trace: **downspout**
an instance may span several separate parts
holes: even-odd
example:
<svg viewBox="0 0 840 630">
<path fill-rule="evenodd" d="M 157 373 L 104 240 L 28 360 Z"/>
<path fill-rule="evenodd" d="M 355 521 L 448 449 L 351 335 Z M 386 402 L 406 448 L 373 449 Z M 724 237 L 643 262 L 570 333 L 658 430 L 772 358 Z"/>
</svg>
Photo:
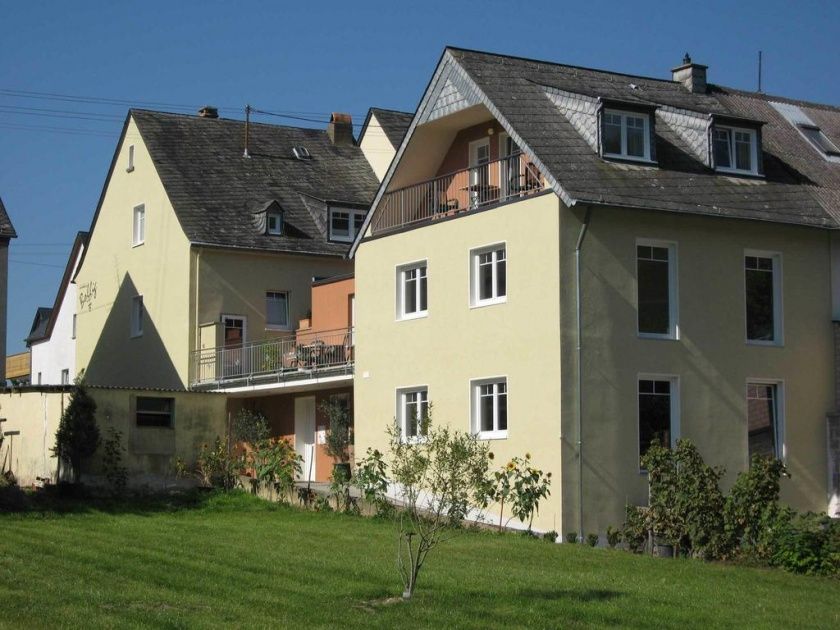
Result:
<svg viewBox="0 0 840 630">
<path fill-rule="evenodd" d="M 200 340 L 199 317 L 200 306 L 199 301 L 200 269 L 201 248 L 196 248 L 196 265 L 195 278 L 194 301 L 194 323 L 195 331 L 194 350 L 191 358 L 189 370 L 193 373 L 188 375 L 188 380 L 194 378 L 198 378 L 198 350 L 200 350 Z"/>
<path fill-rule="evenodd" d="M 591 205 L 586 211 L 575 247 L 576 302 L 575 302 L 577 333 L 577 390 L 576 394 L 577 400 L 577 412 L 576 423 L 577 427 L 578 483 L 578 533 L 580 542 L 584 541 L 583 520 L 583 479 L 582 474 L 583 470 L 582 459 L 582 385 L 583 381 L 582 370 L 582 333 L 581 310 L 581 270 L 580 259 L 582 246 L 590 223 L 591 215 Z"/>
</svg>

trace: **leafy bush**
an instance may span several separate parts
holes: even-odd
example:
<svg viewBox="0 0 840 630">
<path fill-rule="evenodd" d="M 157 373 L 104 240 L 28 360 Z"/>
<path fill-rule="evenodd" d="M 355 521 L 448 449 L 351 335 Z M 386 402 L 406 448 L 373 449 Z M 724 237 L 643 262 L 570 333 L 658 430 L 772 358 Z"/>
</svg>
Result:
<svg viewBox="0 0 840 630">
<path fill-rule="evenodd" d="M 589 533 L 586 538 L 587 544 L 591 547 L 596 547 L 599 541 L 599 535 L 596 533 Z"/>
<path fill-rule="evenodd" d="M 613 549 L 621 542 L 622 534 L 621 529 L 616 529 L 611 526 L 607 526 L 606 533 L 607 543 L 610 548 Z"/>
<path fill-rule="evenodd" d="M 377 517 L 387 517 L 393 515 L 394 508 L 387 499 L 388 484 L 387 473 L 387 465 L 381 452 L 374 449 L 368 448 L 365 457 L 356 462 L 356 473 L 354 477 L 354 484 L 360 491 L 365 500 L 376 508 Z"/>
<path fill-rule="evenodd" d="M 565 542 L 568 543 L 573 544 L 577 543 L 577 532 L 567 532 L 565 536 Z"/>
<path fill-rule="evenodd" d="M 223 489 L 227 491 L 235 487 L 241 462 L 240 458 L 231 454 L 227 446 L 226 441 L 217 436 L 212 446 L 204 442 L 197 459 L 194 473 L 205 487 L 214 487 Z"/>
<path fill-rule="evenodd" d="M 320 409 L 327 419 L 328 423 L 325 438 L 325 449 L 328 455 L 338 462 L 345 463 L 349 462 L 349 448 L 353 442 L 350 410 L 345 399 L 334 397 L 321 404 Z"/>
<path fill-rule="evenodd" d="M 625 522 L 621 532 L 621 537 L 627 545 L 628 550 L 634 553 L 641 553 L 644 549 L 647 543 L 648 537 L 647 518 L 646 513 L 648 509 L 631 505 L 627 505 L 625 512 Z"/>
<path fill-rule="evenodd" d="M 287 502 L 293 490 L 296 476 L 301 472 L 302 459 L 288 440 L 284 439 L 261 439 L 248 456 L 255 473 L 256 479 L 261 483 L 274 489 L 281 502 Z"/>
<path fill-rule="evenodd" d="M 503 528 L 503 520 L 504 508 L 506 501 L 510 503 L 512 515 L 527 525 L 527 531 L 531 530 L 534 515 L 538 512 L 539 502 L 550 494 L 551 473 L 546 473 L 532 466 L 530 461 L 531 455 L 527 453 L 524 458 L 514 457 L 500 471 L 496 471 L 493 475 L 493 482 L 489 488 L 488 499 L 500 503 L 500 511 L 499 530 Z"/>
<path fill-rule="evenodd" d="M 543 536 L 543 540 L 547 542 L 555 543 L 559 535 L 556 531 L 552 530 L 544 533 Z"/>
<path fill-rule="evenodd" d="M 771 551 L 770 564 L 781 567 L 791 572 L 815 575 L 840 575 L 840 522 L 825 515 L 810 513 L 796 515 L 791 510 L 781 510 L 775 515 L 776 526 L 772 528 L 770 547 Z"/>
<path fill-rule="evenodd" d="M 335 511 L 352 512 L 352 503 L 350 493 L 351 480 L 344 467 L 334 467 L 330 476 L 330 495 L 335 502 Z"/>
<path fill-rule="evenodd" d="M 103 448 L 102 459 L 102 467 L 105 478 L 109 486 L 114 494 L 119 495 L 124 492 L 127 484 L 128 476 L 128 472 L 126 467 L 123 462 L 123 456 L 125 449 L 122 443 L 122 433 L 112 427 L 108 427 L 106 437 L 102 444 Z"/>
<path fill-rule="evenodd" d="M 332 506 L 330 505 L 328 497 L 323 495 L 319 495 L 315 497 L 313 503 L 312 501 L 313 510 L 317 512 L 332 512 L 333 510 Z"/>
<path fill-rule="evenodd" d="M 266 417 L 260 412 L 246 409 L 241 409 L 232 420 L 231 433 L 234 442 L 239 443 L 245 443 L 252 446 L 255 446 L 269 437 L 270 431 Z"/>
<path fill-rule="evenodd" d="M 83 377 L 81 374 L 76 380 L 68 405 L 62 414 L 56 434 L 53 451 L 60 461 L 70 465 L 72 481 L 78 482 L 81 474 L 81 464 L 83 460 L 93 455 L 99 446 L 100 438 L 99 429 L 95 421 L 96 403 L 88 393 L 85 386 Z"/>
</svg>

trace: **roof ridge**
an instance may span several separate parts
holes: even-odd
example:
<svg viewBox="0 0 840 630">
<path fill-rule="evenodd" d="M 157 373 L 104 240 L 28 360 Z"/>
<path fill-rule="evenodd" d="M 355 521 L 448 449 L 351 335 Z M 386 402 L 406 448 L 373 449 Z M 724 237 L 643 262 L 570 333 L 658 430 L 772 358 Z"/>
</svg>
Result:
<svg viewBox="0 0 840 630">
<path fill-rule="evenodd" d="M 210 119 L 206 119 L 196 115 L 180 112 L 170 112 L 140 108 L 129 108 L 129 114 L 139 113 L 144 114 L 150 114 L 185 118 L 189 120 L 211 120 L 216 122 L 235 123 L 243 125 L 247 122 L 240 119 L 221 117 Z M 304 127 L 292 125 L 270 123 L 250 120 L 248 124 L 252 126 L 259 126 L 268 127 L 274 129 L 289 129 L 305 131 L 316 131 L 326 133 L 326 126 L 320 127 Z"/>
<path fill-rule="evenodd" d="M 833 105 L 789 97 L 731 87 L 718 84 L 709 84 L 709 88 L 745 97 L 768 102 L 786 102 L 786 103 L 824 109 L 835 112 L 840 112 L 840 106 Z"/>
</svg>

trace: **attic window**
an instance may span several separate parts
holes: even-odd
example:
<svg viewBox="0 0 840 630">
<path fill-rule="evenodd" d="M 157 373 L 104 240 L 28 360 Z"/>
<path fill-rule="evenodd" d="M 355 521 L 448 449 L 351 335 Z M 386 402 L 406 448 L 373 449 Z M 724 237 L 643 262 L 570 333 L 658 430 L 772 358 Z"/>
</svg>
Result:
<svg viewBox="0 0 840 630">
<path fill-rule="evenodd" d="M 723 172 L 728 172 L 750 174 L 758 174 L 758 142 L 756 130 L 752 129 L 715 125 L 712 130 L 712 139 L 714 163 L 716 170 Z"/>
<path fill-rule="evenodd" d="M 333 241 L 348 242 L 352 242 L 362 227 L 366 214 L 365 210 L 331 208 L 329 212 L 329 239 Z"/>
<path fill-rule="evenodd" d="M 820 128 L 814 125 L 801 124 L 797 124 L 798 129 L 813 146 L 825 156 L 836 157 L 840 157 L 840 151 L 828 137 L 822 132 Z"/>
<path fill-rule="evenodd" d="M 650 134 L 650 114 L 613 110 L 604 110 L 603 115 L 602 151 L 604 156 L 625 159 L 651 161 Z"/>
<path fill-rule="evenodd" d="M 283 217 L 281 212 L 269 212 L 267 215 L 267 231 L 269 235 L 283 235 Z"/>
<path fill-rule="evenodd" d="M 303 146 L 295 146 L 292 151 L 295 158 L 302 161 L 311 160 L 311 155 L 307 148 Z"/>
<path fill-rule="evenodd" d="M 135 145 L 129 145 L 128 148 L 127 162 L 127 166 L 126 171 L 131 173 L 134 169 L 134 165 Z"/>
</svg>

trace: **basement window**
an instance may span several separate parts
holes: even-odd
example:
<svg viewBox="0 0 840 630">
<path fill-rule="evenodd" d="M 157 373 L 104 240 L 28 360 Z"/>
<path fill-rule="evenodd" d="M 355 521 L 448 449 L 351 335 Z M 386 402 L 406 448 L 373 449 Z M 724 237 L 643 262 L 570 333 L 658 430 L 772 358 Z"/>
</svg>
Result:
<svg viewBox="0 0 840 630">
<path fill-rule="evenodd" d="M 714 125 L 712 132 L 712 140 L 714 164 L 716 171 L 758 175 L 758 142 L 756 130 L 752 129 Z"/>
<path fill-rule="evenodd" d="M 148 397 L 137 397 L 136 402 L 136 426 L 143 427 L 172 428 L 173 422 L 174 398 Z"/>
</svg>

